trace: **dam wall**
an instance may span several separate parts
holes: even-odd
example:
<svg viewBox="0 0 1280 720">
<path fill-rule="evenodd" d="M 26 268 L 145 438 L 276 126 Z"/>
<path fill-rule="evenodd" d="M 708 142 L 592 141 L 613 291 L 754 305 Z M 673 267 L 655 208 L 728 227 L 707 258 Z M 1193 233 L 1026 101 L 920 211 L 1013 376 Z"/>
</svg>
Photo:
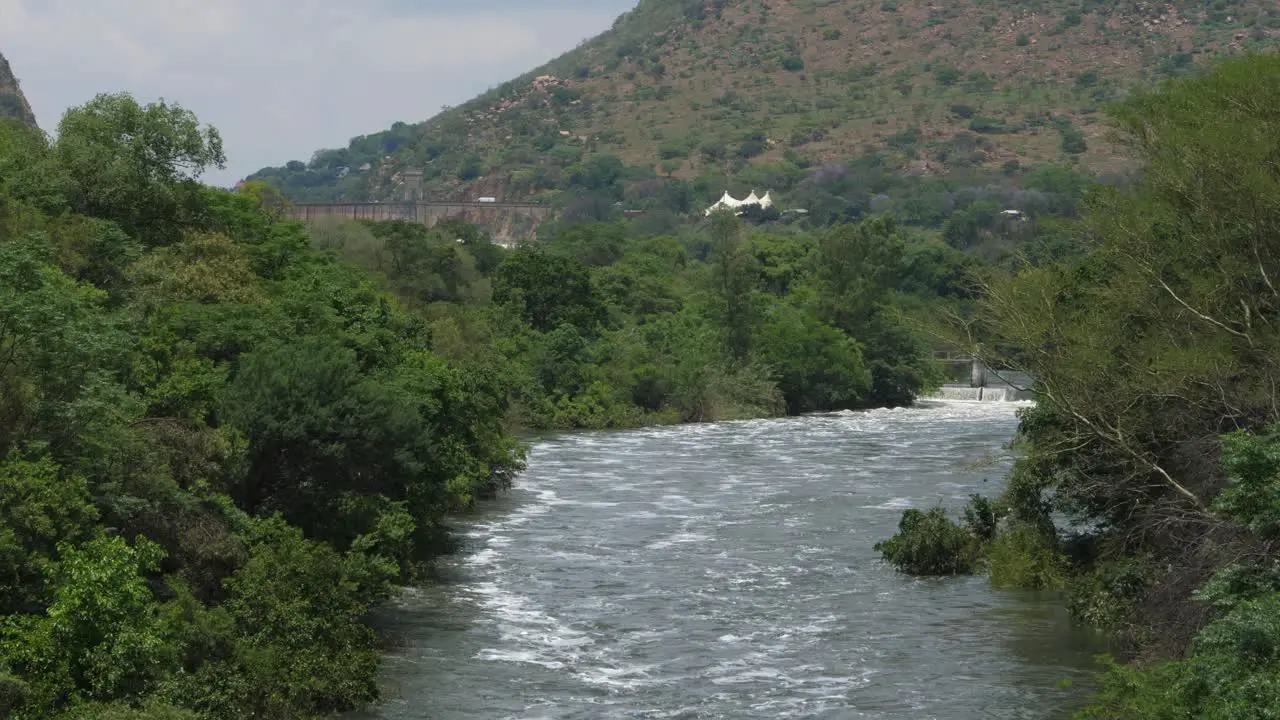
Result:
<svg viewBox="0 0 1280 720">
<path fill-rule="evenodd" d="M 510 247 L 535 239 L 538 225 L 552 217 L 552 206 L 539 203 L 487 203 L 468 201 L 446 202 L 417 201 L 413 202 L 389 202 L 310 204 L 297 204 L 290 207 L 288 213 L 291 218 L 308 224 L 333 219 L 380 221 L 400 220 L 432 227 L 445 219 L 459 219 L 476 225 L 487 231 L 496 243 Z"/>
</svg>

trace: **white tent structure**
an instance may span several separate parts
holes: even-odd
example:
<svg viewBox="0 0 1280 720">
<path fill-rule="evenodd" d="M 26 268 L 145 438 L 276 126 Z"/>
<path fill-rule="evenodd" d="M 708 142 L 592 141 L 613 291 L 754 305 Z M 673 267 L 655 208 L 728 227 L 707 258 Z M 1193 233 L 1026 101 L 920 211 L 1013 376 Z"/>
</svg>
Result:
<svg viewBox="0 0 1280 720">
<path fill-rule="evenodd" d="M 764 197 L 759 197 L 753 190 L 749 196 L 741 201 L 734 198 L 726 190 L 718 201 L 705 210 L 704 215 L 708 216 L 719 209 L 726 209 L 740 215 L 746 206 L 758 206 L 762 208 L 768 208 L 773 206 L 770 191 L 766 191 Z"/>
</svg>

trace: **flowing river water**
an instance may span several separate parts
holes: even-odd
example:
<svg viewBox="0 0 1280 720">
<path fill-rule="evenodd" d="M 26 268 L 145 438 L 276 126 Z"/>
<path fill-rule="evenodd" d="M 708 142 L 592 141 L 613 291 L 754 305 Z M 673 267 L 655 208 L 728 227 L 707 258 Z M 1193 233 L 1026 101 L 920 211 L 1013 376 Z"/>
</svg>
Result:
<svg viewBox="0 0 1280 720">
<path fill-rule="evenodd" d="M 984 578 L 914 579 L 881 564 L 873 544 L 894 534 L 903 508 L 943 505 L 955 510 L 974 492 L 997 492 L 1010 465 L 1006 446 L 1015 430 L 1018 403 L 926 401 L 916 408 L 623 431 L 567 434 L 537 439 L 516 489 L 463 526 L 468 549 L 445 564 L 445 582 L 409 593 L 380 621 L 398 642 L 385 663 L 385 704 L 367 717 L 391 719 L 854 718 L 1033 719 L 1066 717 L 1087 693 L 1099 640 L 1071 626 L 1058 598 L 992 590 Z"/>
</svg>

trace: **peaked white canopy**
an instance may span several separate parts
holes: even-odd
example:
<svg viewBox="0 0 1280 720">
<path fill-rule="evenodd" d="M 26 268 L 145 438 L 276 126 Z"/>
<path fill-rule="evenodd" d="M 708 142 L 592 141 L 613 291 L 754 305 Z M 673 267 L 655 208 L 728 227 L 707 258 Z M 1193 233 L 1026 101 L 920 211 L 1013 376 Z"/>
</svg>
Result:
<svg viewBox="0 0 1280 720">
<path fill-rule="evenodd" d="M 727 209 L 736 211 L 735 214 L 741 214 L 741 207 L 754 205 L 764 208 L 772 207 L 774 203 L 768 190 L 762 198 L 753 190 L 748 197 L 741 201 L 734 198 L 726 190 L 718 201 L 705 210 L 704 215 L 708 216 L 719 209 Z"/>
</svg>

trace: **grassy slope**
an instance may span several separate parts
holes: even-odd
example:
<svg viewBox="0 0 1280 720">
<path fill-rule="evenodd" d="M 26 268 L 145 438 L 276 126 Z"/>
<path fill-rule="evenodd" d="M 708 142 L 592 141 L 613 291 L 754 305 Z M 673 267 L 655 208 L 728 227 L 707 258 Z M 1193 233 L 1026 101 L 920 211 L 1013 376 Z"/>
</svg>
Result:
<svg viewBox="0 0 1280 720">
<path fill-rule="evenodd" d="M 1099 1 L 909 0 L 645 0 L 604 34 L 542 67 L 420 125 L 399 124 L 389 131 L 356 139 L 346 150 L 321 153 L 306 171 L 264 173 L 298 199 L 389 197 L 397 191 L 400 169 L 426 167 L 428 192 L 434 197 L 498 194 L 514 198 L 557 186 L 583 157 L 602 152 L 679 177 L 734 172 L 747 156 L 764 163 L 796 152 L 816 162 L 887 149 L 903 169 L 920 174 L 940 174 L 959 164 L 998 167 L 1013 159 L 1025 164 L 1060 158 L 1065 122 L 1082 132 L 1088 147 L 1080 160 L 1093 170 L 1115 169 L 1124 162 L 1105 139 L 1099 104 L 1212 57 L 1280 44 L 1280 11 L 1272 0 L 1221 0 L 1165 4 Z M 339 166 L 352 170 L 339 180 Z"/>
<path fill-rule="evenodd" d="M 0 54 L 0 118 L 15 118 L 33 126 L 36 125 L 36 120 L 27 101 L 20 88 L 19 82 L 13 74 L 8 61 Z"/>
</svg>

